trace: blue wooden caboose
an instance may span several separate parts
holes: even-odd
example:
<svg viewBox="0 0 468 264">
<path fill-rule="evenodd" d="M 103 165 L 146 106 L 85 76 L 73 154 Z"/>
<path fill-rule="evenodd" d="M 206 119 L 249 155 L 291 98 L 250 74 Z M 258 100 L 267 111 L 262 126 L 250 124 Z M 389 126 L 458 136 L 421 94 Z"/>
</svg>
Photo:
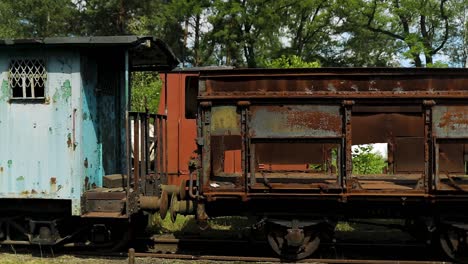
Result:
<svg viewBox="0 0 468 264">
<path fill-rule="evenodd" d="M 128 154 L 128 112 L 130 108 L 130 71 L 135 70 L 170 70 L 178 63 L 177 59 L 166 45 L 160 40 L 150 37 L 122 36 L 111 37 L 87 37 L 51 38 L 28 40 L 0 40 L 0 200 L 11 205 L 19 201 L 22 206 L 35 205 L 34 201 L 48 201 L 48 209 L 52 201 L 60 201 L 65 207 L 69 204 L 72 215 L 80 215 L 82 211 L 82 196 L 88 190 L 102 187 L 104 175 L 127 174 L 130 161 Z"/>
</svg>

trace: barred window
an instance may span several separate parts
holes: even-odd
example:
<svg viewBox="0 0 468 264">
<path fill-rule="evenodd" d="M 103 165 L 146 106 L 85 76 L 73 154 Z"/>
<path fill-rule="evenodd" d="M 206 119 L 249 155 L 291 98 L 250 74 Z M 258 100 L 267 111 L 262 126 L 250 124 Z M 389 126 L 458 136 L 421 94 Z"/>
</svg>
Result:
<svg viewBox="0 0 468 264">
<path fill-rule="evenodd" d="M 12 90 L 12 98 L 21 98 L 25 99 L 44 98 L 45 96 L 45 85 L 47 77 L 47 74 L 45 65 L 45 61 L 41 59 L 14 59 L 16 60 L 11 60 L 9 70 L 9 85 Z"/>
</svg>

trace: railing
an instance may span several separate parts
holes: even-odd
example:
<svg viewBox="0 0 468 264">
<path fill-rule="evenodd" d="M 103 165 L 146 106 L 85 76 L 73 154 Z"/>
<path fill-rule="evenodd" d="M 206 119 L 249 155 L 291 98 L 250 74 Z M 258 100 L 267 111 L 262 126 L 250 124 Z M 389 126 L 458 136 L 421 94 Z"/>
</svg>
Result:
<svg viewBox="0 0 468 264">
<path fill-rule="evenodd" d="M 128 190 L 133 187 L 133 191 L 145 195 L 157 195 L 159 184 L 167 182 L 167 143 L 166 139 L 167 125 L 167 119 L 166 115 L 153 114 L 142 112 L 128 112 L 128 123 L 127 144 L 129 153 L 128 158 L 128 179 L 127 184 Z"/>
</svg>

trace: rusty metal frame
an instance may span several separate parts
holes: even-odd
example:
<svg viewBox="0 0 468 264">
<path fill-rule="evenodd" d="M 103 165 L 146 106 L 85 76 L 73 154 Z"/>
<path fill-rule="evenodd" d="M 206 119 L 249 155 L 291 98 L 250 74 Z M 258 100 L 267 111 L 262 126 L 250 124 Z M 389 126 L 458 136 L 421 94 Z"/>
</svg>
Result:
<svg viewBox="0 0 468 264">
<path fill-rule="evenodd" d="M 244 200 L 264 196 L 330 196 L 345 199 L 351 197 L 384 196 L 399 197 L 397 196 L 432 197 L 437 189 L 435 176 L 438 163 L 436 138 L 434 136 L 432 111 L 434 104 L 460 102 L 468 97 L 468 71 L 451 69 L 388 69 L 355 68 L 351 69 L 327 69 L 253 70 L 201 71 L 198 96 L 199 104 L 198 129 L 201 161 L 200 178 L 202 182 L 202 195 L 208 199 L 228 198 L 238 197 Z M 327 104 L 340 102 L 342 115 L 342 136 L 340 140 L 341 152 L 344 158 L 340 162 L 338 182 L 343 188 L 342 193 L 318 193 L 310 192 L 310 186 L 295 185 L 288 192 L 272 193 L 251 192 L 251 188 L 256 184 L 253 168 L 255 148 L 255 139 L 249 137 L 249 124 L 251 120 L 251 106 L 269 104 L 277 105 L 290 104 Z M 424 147 L 424 166 L 421 179 L 412 190 L 353 190 L 352 169 L 351 151 L 353 130 L 351 124 L 351 117 L 354 107 L 376 104 L 383 101 L 395 107 L 412 105 L 420 107 L 421 114 L 424 121 L 423 133 Z M 238 192 L 236 188 L 226 191 L 214 190 L 207 187 L 210 171 L 210 149 L 209 132 L 206 128 L 210 121 L 210 105 L 231 105 L 236 101 L 241 114 L 242 147 L 242 162 L 245 181 L 243 188 L 244 192 Z"/>
<path fill-rule="evenodd" d="M 439 156 L 440 150 L 440 144 L 447 143 L 445 144 L 455 143 L 459 143 L 464 144 L 468 143 L 468 138 L 456 138 L 444 139 L 434 138 L 434 142 L 435 150 L 434 148 L 435 164 L 435 168 L 433 176 L 434 188 L 433 190 L 436 192 L 453 191 L 464 193 L 468 193 L 468 184 L 464 185 L 459 185 L 452 181 L 447 174 L 449 180 L 452 184 L 451 188 L 447 188 L 447 184 L 442 185 L 441 181 L 440 176 L 443 172 L 440 171 L 439 160 L 440 160 Z M 445 172 L 448 174 L 450 172 Z"/>
</svg>

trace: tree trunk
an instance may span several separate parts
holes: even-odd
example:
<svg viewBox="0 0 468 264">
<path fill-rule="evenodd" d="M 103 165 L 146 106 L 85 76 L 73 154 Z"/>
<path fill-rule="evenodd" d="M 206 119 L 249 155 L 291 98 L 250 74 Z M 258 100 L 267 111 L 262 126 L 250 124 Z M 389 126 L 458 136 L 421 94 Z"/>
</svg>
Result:
<svg viewBox="0 0 468 264">
<path fill-rule="evenodd" d="M 426 67 L 428 66 L 426 65 L 433 64 L 433 56 L 430 54 L 425 54 L 426 66 Z"/>
<path fill-rule="evenodd" d="M 414 58 L 414 63 L 415 67 L 422 67 L 422 62 L 419 56 L 419 54 L 413 54 Z"/>
<path fill-rule="evenodd" d="M 200 64 L 200 50 L 199 52 L 200 46 L 199 48 L 200 40 L 200 14 L 197 14 L 195 18 L 195 31 L 194 50 L 194 66 L 199 66 Z"/>
</svg>

